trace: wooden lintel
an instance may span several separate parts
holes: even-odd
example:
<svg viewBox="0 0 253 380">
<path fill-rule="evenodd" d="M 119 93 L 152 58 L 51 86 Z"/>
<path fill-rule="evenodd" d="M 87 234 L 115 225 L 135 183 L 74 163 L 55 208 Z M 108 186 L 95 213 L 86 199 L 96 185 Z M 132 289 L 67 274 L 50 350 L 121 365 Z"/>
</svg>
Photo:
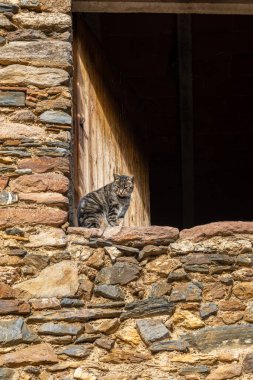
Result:
<svg viewBox="0 0 253 380">
<path fill-rule="evenodd" d="M 203 0 L 182 1 L 170 0 L 147 1 L 139 0 L 126 1 L 108 0 L 102 1 L 74 0 L 72 4 L 72 10 L 73 12 L 122 13 L 174 13 L 181 14 L 179 13 L 206 14 L 234 14 L 249 15 L 253 14 L 253 0 L 225 0 L 221 1 Z"/>
</svg>

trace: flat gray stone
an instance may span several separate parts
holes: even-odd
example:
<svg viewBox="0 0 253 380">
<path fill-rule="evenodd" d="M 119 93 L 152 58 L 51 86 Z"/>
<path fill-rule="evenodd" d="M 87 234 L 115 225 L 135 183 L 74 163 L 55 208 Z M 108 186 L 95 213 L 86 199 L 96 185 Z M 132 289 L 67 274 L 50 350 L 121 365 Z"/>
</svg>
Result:
<svg viewBox="0 0 253 380">
<path fill-rule="evenodd" d="M 50 110 L 48 111 L 46 111 L 40 115 L 39 119 L 44 123 L 48 123 L 66 125 L 71 125 L 72 121 L 72 119 L 70 115 L 62 111 L 58 111 Z"/>
<path fill-rule="evenodd" d="M 204 319 L 208 318 L 209 316 L 217 314 L 218 310 L 218 308 L 216 304 L 214 303 L 210 303 L 208 304 L 204 304 L 201 306 L 200 313 L 199 313 L 201 318 Z"/>
<path fill-rule="evenodd" d="M 71 357 L 78 358 L 85 358 L 89 356 L 91 354 L 93 345 L 86 344 L 88 345 L 71 345 L 57 351 L 57 353 L 62 355 L 63 354 Z"/>
<path fill-rule="evenodd" d="M 171 351 L 187 352 L 189 346 L 187 342 L 182 340 L 175 340 L 165 339 L 164 341 L 158 342 L 153 343 L 149 348 L 153 354 L 154 353 L 159 352 L 166 351 L 173 352 Z"/>
<path fill-rule="evenodd" d="M 25 106 L 26 101 L 26 97 L 24 92 L 16 91 L 4 91 L 0 90 L 0 106 L 4 106 L 8 107 L 9 106 L 13 106 L 18 107 Z"/>
<path fill-rule="evenodd" d="M 138 320 L 136 324 L 137 326 L 138 331 L 143 341 L 148 345 L 152 343 L 163 339 L 169 337 L 170 334 L 169 331 L 163 323 L 159 320 L 154 320 L 146 319 L 144 320 Z"/>
<path fill-rule="evenodd" d="M 17 13 L 19 9 L 20 8 L 16 5 L 12 4 L 7 4 L 4 2 L 0 2 L 0 13 L 10 12 L 13 13 Z"/>
<path fill-rule="evenodd" d="M 38 331 L 40 335 L 50 335 L 59 336 L 70 335 L 75 336 L 81 332 L 82 330 L 82 326 L 79 322 L 79 324 L 75 324 L 55 323 L 46 323 L 42 325 L 41 325 Z"/>
<path fill-rule="evenodd" d="M 100 296 L 111 299 L 116 300 L 124 300 L 124 294 L 120 287 L 117 285 L 105 285 L 101 284 L 103 285 L 96 285 L 94 288 L 94 293 L 96 296 Z"/>
<path fill-rule="evenodd" d="M 18 198 L 17 194 L 16 194 L 12 192 L 5 191 L 1 191 L 0 194 L 0 205 L 9 205 L 18 202 Z"/>
<path fill-rule="evenodd" d="M 144 300 L 132 302 L 126 305 L 124 310 L 120 318 L 122 320 L 134 318 L 140 318 L 152 316 L 166 315 L 171 316 L 175 309 L 175 306 L 173 302 L 168 301 L 164 296 L 160 298 L 149 298 Z"/>
<path fill-rule="evenodd" d="M 246 373 L 253 373 L 253 353 L 248 353 L 245 357 L 244 361 L 243 362 L 243 371 Z"/>
<path fill-rule="evenodd" d="M 137 279 L 139 277 L 140 273 L 140 268 L 136 265 L 122 262 L 118 262 L 111 267 L 106 267 L 101 269 L 101 270 L 96 277 L 95 282 L 98 283 L 108 284 L 113 285 L 118 284 L 125 285 L 132 281 Z"/>
<path fill-rule="evenodd" d="M 73 298 L 75 299 L 69 298 L 63 298 L 60 303 L 61 305 L 61 307 L 81 307 L 85 305 L 83 304 L 85 304 L 83 300 L 77 299 Z"/>
<path fill-rule="evenodd" d="M 195 332 L 183 335 L 182 338 L 188 342 L 190 346 L 204 352 L 207 352 L 218 347 L 220 348 L 223 347 L 230 347 L 234 344 L 249 345 L 253 345 L 253 324 L 243 324 L 241 325 L 220 326 L 216 327 L 207 327 Z"/>
<path fill-rule="evenodd" d="M 3 46 L 6 42 L 6 41 L 5 37 L 1 36 L 0 37 L 0 46 Z"/>
<path fill-rule="evenodd" d="M 6 320 L 1 320 L 0 323 L 0 345 L 3 346 L 8 346 L 15 345 L 21 343 L 27 343 L 39 341 L 39 337 L 29 329 L 25 323 L 23 318 L 14 318 L 16 319 Z"/>
</svg>

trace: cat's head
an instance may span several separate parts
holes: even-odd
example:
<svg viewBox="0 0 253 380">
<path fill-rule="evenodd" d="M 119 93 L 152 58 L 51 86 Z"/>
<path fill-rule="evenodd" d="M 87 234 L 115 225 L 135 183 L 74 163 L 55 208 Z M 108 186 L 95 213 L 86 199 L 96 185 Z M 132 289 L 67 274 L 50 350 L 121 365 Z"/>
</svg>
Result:
<svg viewBox="0 0 253 380">
<path fill-rule="evenodd" d="M 131 196 L 134 186 L 134 177 L 132 176 L 128 176 L 124 175 L 114 174 L 113 190 L 115 191 L 116 195 L 122 198 Z"/>
</svg>

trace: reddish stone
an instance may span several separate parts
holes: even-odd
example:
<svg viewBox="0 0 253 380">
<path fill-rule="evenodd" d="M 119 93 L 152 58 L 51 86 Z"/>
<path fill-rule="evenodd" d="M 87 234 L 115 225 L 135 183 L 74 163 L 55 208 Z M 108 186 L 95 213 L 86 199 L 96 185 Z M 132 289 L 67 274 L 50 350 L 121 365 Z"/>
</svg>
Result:
<svg viewBox="0 0 253 380">
<path fill-rule="evenodd" d="M 45 192 L 47 193 L 19 193 L 18 196 L 20 201 L 25 201 L 32 202 L 40 204 L 52 205 L 61 207 L 66 206 L 69 204 L 68 198 L 58 193 L 51 193 Z"/>
<path fill-rule="evenodd" d="M 37 209 L 19 208 L 14 209 L 10 207 L 6 208 L 0 209 L 0 229 L 5 229 L 3 228 L 12 227 L 18 225 L 22 226 L 25 225 L 39 225 L 39 224 L 52 226 L 54 227 L 58 227 L 64 224 L 67 220 L 68 213 L 62 210 L 50 208 Z"/>
<path fill-rule="evenodd" d="M 37 365 L 44 364 L 57 363 L 58 359 L 52 348 L 49 344 L 43 343 L 35 346 L 34 345 L 12 352 L 2 355 L 0 359 L 0 366 L 6 366 L 10 367 L 26 365 Z"/>
<path fill-rule="evenodd" d="M 5 176 L 0 176 L 0 191 L 4 190 L 7 186 L 9 181 L 9 177 Z"/>
<path fill-rule="evenodd" d="M 253 222 L 231 221 L 233 222 L 216 222 L 204 225 L 197 226 L 190 229 L 185 229 L 180 232 L 180 239 L 189 239 L 195 241 L 199 241 L 204 240 L 210 238 L 214 236 L 229 236 L 237 234 L 253 234 Z"/>
<path fill-rule="evenodd" d="M 26 193 L 39 192 L 45 192 L 49 191 L 63 193 L 67 193 L 69 186 L 69 179 L 61 174 L 55 173 L 46 173 L 44 174 L 24 175 L 10 182 L 10 186 L 11 190 L 15 192 L 22 192 Z"/>
<path fill-rule="evenodd" d="M 93 228 L 74 227 L 73 227 L 69 227 L 68 230 L 68 234 L 74 234 L 82 236 L 87 239 L 101 237 L 103 233 L 103 229 Z"/>
<path fill-rule="evenodd" d="M 18 168 L 23 169 L 31 169 L 33 172 L 38 173 L 43 173 L 51 171 L 60 171 L 64 173 L 65 174 L 69 174 L 70 170 L 69 159 L 62 157 L 48 157 L 44 156 L 46 157 L 37 157 L 22 159 L 18 161 Z"/>
<path fill-rule="evenodd" d="M 222 300 L 219 304 L 219 309 L 223 311 L 232 311 L 245 310 L 246 306 L 241 302 L 238 300 Z"/>
<path fill-rule="evenodd" d="M 30 307 L 29 303 L 20 301 L 18 300 L 0 300 L 0 315 L 19 314 L 19 315 L 28 314 L 30 313 Z"/>
<path fill-rule="evenodd" d="M 9 285 L 2 283 L 0 283 L 0 299 L 10 299 L 15 298 L 15 292 Z"/>
<path fill-rule="evenodd" d="M 161 226 L 151 226 L 149 227 L 110 227 L 105 230 L 103 237 L 105 240 L 109 240 L 115 244 L 129 245 L 131 246 L 142 247 L 145 245 L 167 245 L 174 241 L 178 238 L 179 232 L 177 228 Z"/>
<path fill-rule="evenodd" d="M 220 283 L 216 282 L 218 283 L 213 283 L 207 284 L 205 285 L 203 290 L 203 294 L 202 294 L 204 299 L 210 301 L 224 298 L 226 294 L 226 287 Z"/>
</svg>

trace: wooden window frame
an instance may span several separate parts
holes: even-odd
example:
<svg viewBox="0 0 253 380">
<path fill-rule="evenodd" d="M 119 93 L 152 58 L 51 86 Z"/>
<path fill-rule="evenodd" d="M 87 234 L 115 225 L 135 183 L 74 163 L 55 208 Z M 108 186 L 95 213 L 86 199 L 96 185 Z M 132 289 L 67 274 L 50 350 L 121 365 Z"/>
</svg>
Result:
<svg viewBox="0 0 253 380">
<path fill-rule="evenodd" d="M 123 1 L 113 0 L 73 0 L 72 5 L 72 12 L 93 12 L 100 13 L 98 12 L 119 13 L 174 13 L 181 14 L 179 13 L 198 14 L 218 14 L 253 15 L 253 0 L 133 0 L 129 1 L 127 0 Z"/>
</svg>

